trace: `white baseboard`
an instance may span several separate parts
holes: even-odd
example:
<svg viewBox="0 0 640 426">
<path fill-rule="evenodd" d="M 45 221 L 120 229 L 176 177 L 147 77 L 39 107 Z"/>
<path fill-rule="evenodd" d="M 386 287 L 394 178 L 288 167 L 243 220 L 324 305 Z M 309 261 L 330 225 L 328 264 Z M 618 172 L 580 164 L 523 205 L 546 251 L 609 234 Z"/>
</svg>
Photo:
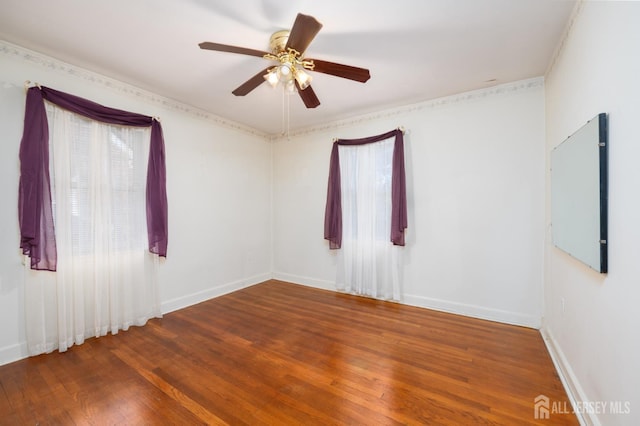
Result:
<svg viewBox="0 0 640 426">
<path fill-rule="evenodd" d="M 540 317 L 514 312 L 455 302 L 438 299 L 412 295 L 405 295 L 403 303 L 413 306 L 421 307 L 449 313 L 487 320 L 530 328 L 539 329 L 541 325 L 541 321 Z"/>
<path fill-rule="evenodd" d="M 540 330 L 541 334 L 551 358 L 569 399 L 570 404 L 575 407 L 578 401 L 588 401 L 588 399 L 579 383 L 579 382 L 563 352 L 550 331 L 543 325 Z M 600 426 L 601 424 L 596 415 L 585 411 L 577 410 L 576 415 L 578 420 L 582 426 Z"/>
<path fill-rule="evenodd" d="M 266 273 L 228 283 L 184 296 L 163 302 L 161 305 L 161 312 L 164 314 L 188 307 L 205 301 L 217 297 L 266 281 L 272 278 L 272 273 Z"/>
<path fill-rule="evenodd" d="M 273 279 L 284 281 L 296 284 L 299 284 L 320 289 L 327 290 L 335 291 L 335 282 L 316 279 L 313 278 L 278 272 L 273 272 Z"/>
<path fill-rule="evenodd" d="M 22 343 L 5 347 L 0 349 L 0 365 L 5 365 L 28 357 L 28 351 L 27 347 L 26 342 L 22 342 Z"/>
<path fill-rule="evenodd" d="M 418 296 L 408 295 L 404 295 L 402 303 L 414 306 L 476 318 L 490 320 L 498 322 L 538 329 L 541 327 L 541 321 L 539 317 L 532 316 L 508 311 L 504 311 L 476 306 Z M 315 279 L 308 277 L 277 272 L 273 272 L 273 278 L 275 279 L 308 286 L 326 290 L 336 291 L 335 282 Z"/>
</svg>

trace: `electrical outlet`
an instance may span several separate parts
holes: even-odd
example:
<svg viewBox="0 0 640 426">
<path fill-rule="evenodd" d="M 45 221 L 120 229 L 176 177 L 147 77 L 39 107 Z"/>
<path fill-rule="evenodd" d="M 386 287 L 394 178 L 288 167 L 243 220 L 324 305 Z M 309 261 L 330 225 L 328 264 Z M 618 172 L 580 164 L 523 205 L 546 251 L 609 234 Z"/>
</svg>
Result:
<svg viewBox="0 0 640 426">
<path fill-rule="evenodd" d="M 565 300 L 563 296 L 560 300 L 561 304 L 561 310 L 563 317 L 565 313 Z"/>
</svg>

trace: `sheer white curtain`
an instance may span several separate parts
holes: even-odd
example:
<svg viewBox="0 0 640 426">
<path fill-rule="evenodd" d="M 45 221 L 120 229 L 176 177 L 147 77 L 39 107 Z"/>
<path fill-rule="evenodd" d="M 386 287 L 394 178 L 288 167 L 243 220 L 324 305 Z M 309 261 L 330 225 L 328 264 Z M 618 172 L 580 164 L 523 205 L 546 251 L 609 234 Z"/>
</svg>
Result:
<svg viewBox="0 0 640 426">
<path fill-rule="evenodd" d="M 391 218 L 391 187 L 394 138 L 378 142 L 359 145 L 339 145 L 342 215 L 342 246 L 338 254 L 337 288 L 343 291 L 386 300 L 401 300 L 400 279 L 400 265 L 401 247 L 393 245 L 390 240 Z"/>
<path fill-rule="evenodd" d="M 90 120 L 47 103 L 47 111 L 50 133 L 50 169 L 58 259 L 57 272 L 30 270 L 28 260 L 25 266 L 25 287 L 27 335 L 28 348 L 31 355 L 58 350 L 63 351 L 75 344 L 82 344 L 86 338 L 97 337 L 127 329 L 132 325 L 144 325 L 149 318 L 161 316 L 157 279 L 157 258 L 148 252 L 147 242 L 145 193 L 147 161 L 149 153 L 149 129 L 109 125 Z"/>
</svg>

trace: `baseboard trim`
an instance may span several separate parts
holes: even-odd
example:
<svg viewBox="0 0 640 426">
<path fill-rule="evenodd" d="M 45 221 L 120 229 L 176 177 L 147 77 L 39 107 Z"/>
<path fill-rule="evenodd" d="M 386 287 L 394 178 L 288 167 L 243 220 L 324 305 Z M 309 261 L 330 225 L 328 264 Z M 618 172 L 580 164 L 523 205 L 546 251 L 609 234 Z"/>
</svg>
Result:
<svg viewBox="0 0 640 426">
<path fill-rule="evenodd" d="M 284 281 L 296 284 L 299 284 L 320 289 L 327 290 L 335 291 L 335 282 L 316 279 L 313 278 L 284 273 L 278 272 L 273 272 L 273 279 Z"/>
<path fill-rule="evenodd" d="M 5 365 L 28 357 L 28 351 L 27 347 L 26 342 L 22 342 L 22 343 L 5 347 L 0 349 L 0 365 Z"/>
<path fill-rule="evenodd" d="M 576 407 L 578 401 L 588 401 L 588 399 L 579 383 L 577 378 L 566 357 L 549 329 L 543 325 L 540 329 L 541 335 L 560 379 L 564 387 L 572 407 Z M 578 410 L 575 415 L 582 426 L 601 426 L 599 419 L 594 414 Z"/>
<path fill-rule="evenodd" d="M 537 329 L 541 327 L 541 321 L 539 317 L 521 314 L 514 312 L 491 309 L 473 305 L 469 305 L 419 296 L 411 295 L 405 295 L 401 303 L 413 306 L 435 310 L 474 318 L 494 321 L 514 325 Z M 308 286 L 326 290 L 336 291 L 335 282 L 331 281 L 321 280 L 303 276 L 278 272 L 274 272 L 273 277 L 275 279 Z"/>
<path fill-rule="evenodd" d="M 529 328 L 539 329 L 541 325 L 541 319 L 538 317 L 514 312 L 455 302 L 438 299 L 412 295 L 405 295 L 403 303 L 414 306 L 480 319 L 493 321 L 512 325 L 528 327 Z"/>
<path fill-rule="evenodd" d="M 161 310 L 163 314 L 171 312 L 191 306 L 205 301 L 220 296 L 266 281 L 272 278 L 272 273 L 265 273 L 228 283 L 184 296 L 163 302 L 161 305 Z"/>
</svg>

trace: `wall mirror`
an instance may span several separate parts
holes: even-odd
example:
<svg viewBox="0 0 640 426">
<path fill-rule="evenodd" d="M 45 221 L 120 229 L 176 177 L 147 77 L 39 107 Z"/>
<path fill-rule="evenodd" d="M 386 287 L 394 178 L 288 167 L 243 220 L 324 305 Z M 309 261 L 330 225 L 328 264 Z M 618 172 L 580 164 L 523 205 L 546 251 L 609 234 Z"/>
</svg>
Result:
<svg viewBox="0 0 640 426">
<path fill-rule="evenodd" d="M 608 198 L 608 122 L 606 113 L 602 113 L 589 121 L 555 148 L 551 151 L 551 214 L 552 236 L 554 245 L 599 272 L 606 273 L 608 265 L 607 252 L 608 225 L 607 220 Z"/>
</svg>

